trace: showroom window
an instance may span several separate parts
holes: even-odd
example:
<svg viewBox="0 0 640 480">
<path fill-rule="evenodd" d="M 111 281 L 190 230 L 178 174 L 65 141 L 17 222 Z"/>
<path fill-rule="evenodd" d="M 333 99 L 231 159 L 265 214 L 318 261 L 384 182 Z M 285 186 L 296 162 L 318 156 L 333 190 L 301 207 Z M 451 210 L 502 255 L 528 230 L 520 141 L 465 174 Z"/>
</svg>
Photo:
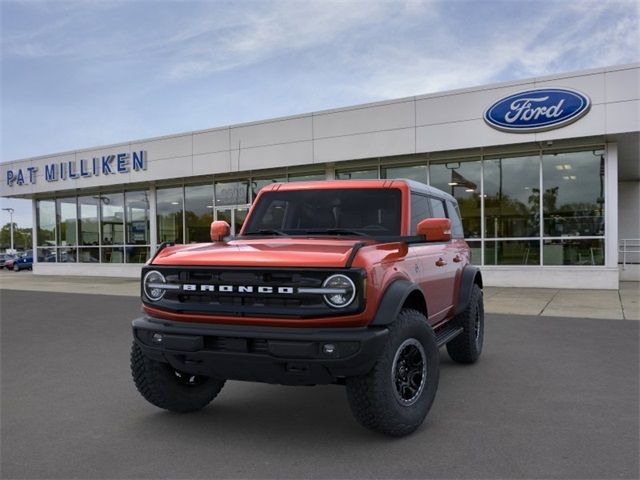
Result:
<svg viewBox="0 0 640 480">
<path fill-rule="evenodd" d="M 58 233 L 57 243 L 58 247 L 57 252 L 57 262 L 76 262 L 77 250 L 77 205 L 75 196 L 70 198 L 60 198 L 56 200 L 57 220 L 57 235 Z"/>
<path fill-rule="evenodd" d="M 36 213 L 37 251 L 37 261 L 42 262 L 55 262 L 57 257 L 55 248 L 56 244 L 56 204 L 54 200 L 38 200 L 36 203 Z"/>
<path fill-rule="evenodd" d="M 150 218 L 149 195 L 147 191 L 127 191 L 125 194 L 125 229 L 126 234 L 125 257 L 126 263 L 143 263 L 149 258 L 150 252 Z"/>
<path fill-rule="evenodd" d="M 167 242 L 183 243 L 183 187 L 174 187 L 172 188 L 164 188 L 156 190 L 157 220 L 157 235 L 158 243 Z"/>
<path fill-rule="evenodd" d="M 481 238 L 481 161 L 476 159 L 442 163 L 435 163 L 430 165 L 430 185 L 449 193 L 457 200 L 462 217 L 465 238 Z"/>
<path fill-rule="evenodd" d="M 99 247 L 100 243 L 99 218 L 98 211 L 100 197 L 97 195 L 90 195 L 88 196 L 82 196 L 77 198 L 78 206 L 78 261 L 84 263 L 96 263 L 100 261 L 100 251 Z"/>
<path fill-rule="evenodd" d="M 185 187 L 185 216 L 186 234 L 185 243 L 209 242 L 211 223 L 214 217 L 213 200 L 213 184 L 205 185 L 189 185 Z"/>
<path fill-rule="evenodd" d="M 388 166 L 381 169 L 381 178 L 392 179 L 409 179 L 417 181 L 424 184 L 428 184 L 428 168 L 426 163 L 421 165 L 399 166 Z"/>
</svg>

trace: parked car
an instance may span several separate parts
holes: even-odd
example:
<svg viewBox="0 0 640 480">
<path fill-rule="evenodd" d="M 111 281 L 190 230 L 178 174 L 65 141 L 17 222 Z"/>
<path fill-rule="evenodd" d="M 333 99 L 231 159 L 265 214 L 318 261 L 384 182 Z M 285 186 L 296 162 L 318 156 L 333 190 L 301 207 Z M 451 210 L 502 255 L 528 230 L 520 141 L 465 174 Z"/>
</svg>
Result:
<svg viewBox="0 0 640 480">
<path fill-rule="evenodd" d="M 16 254 L 6 253 L 1 253 L 0 256 L 0 269 L 6 268 L 5 267 L 5 262 L 12 261 L 16 258 Z M 12 264 L 11 267 L 12 269 Z"/>
<path fill-rule="evenodd" d="M 32 269 L 33 261 L 33 254 L 30 252 L 23 254 L 15 259 L 12 266 L 13 271 L 18 271 L 28 269 L 28 270 Z"/>
<path fill-rule="evenodd" d="M 224 221 L 212 222 L 211 243 L 192 245 L 163 245 L 142 270 L 142 297 L 144 316 L 133 321 L 132 375 L 139 391 L 152 405 L 178 413 L 203 409 L 219 392 L 227 379 L 291 385 L 344 384 L 353 414 L 364 427 L 392 436 L 404 436 L 419 428 L 431 407 L 438 389 L 440 348 L 445 346 L 453 361 L 465 364 L 477 362 L 482 350 L 484 325 L 481 271 L 470 263 L 470 249 L 465 241 L 456 199 L 443 191 L 409 180 L 364 180 L 274 184 L 263 189 L 258 195 L 237 238 L 229 239 L 230 226 Z"/>
</svg>

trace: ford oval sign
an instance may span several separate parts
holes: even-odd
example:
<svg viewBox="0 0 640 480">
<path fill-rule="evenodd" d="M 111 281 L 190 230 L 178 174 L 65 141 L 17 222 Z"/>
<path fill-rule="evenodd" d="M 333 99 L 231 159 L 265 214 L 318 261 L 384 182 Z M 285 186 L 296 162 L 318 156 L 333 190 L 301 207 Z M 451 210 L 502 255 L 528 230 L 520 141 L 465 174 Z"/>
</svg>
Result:
<svg viewBox="0 0 640 480">
<path fill-rule="evenodd" d="M 575 121 L 587 113 L 590 107 L 590 99 L 585 95 L 575 90 L 554 88 L 543 88 L 520 92 L 498 100 L 485 111 L 484 116 L 485 121 L 492 127 L 503 131 L 528 133 L 542 131 L 562 127 Z"/>
</svg>

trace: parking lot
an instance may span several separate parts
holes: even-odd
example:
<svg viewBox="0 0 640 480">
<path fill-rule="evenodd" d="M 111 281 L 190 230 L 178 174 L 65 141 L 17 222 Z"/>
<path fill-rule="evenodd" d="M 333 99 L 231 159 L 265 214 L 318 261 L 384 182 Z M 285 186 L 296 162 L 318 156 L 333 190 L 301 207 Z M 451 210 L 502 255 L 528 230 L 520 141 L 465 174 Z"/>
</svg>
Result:
<svg viewBox="0 0 640 480">
<path fill-rule="evenodd" d="M 518 478 L 639 478 L 639 322 L 614 320 L 488 314 L 485 350 L 478 365 L 463 366 L 452 363 L 443 351 L 440 387 L 433 407 L 424 425 L 414 435 L 401 439 L 389 439 L 362 429 L 351 416 L 342 386 L 288 387 L 230 382 L 208 408 L 196 414 L 180 415 L 163 412 L 146 403 L 134 388 L 129 371 L 130 320 L 139 314 L 139 300 L 134 297 L 7 290 L 1 290 L 1 446 L 2 478 Z"/>
</svg>

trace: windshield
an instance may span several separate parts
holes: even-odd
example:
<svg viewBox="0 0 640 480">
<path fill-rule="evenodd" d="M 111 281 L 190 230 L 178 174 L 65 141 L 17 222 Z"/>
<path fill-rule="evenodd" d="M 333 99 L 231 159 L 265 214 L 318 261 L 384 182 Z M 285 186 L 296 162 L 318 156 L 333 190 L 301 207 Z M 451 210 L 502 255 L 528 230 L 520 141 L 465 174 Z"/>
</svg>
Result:
<svg viewBox="0 0 640 480">
<path fill-rule="evenodd" d="M 264 192 L 248 221 L 244 235 L 307 235 L 311 234 L 385 236 L 400 234 L 401 205 L 401 193 L 399 189 L 322 189 L 310 190 Z"/>
</svg>

